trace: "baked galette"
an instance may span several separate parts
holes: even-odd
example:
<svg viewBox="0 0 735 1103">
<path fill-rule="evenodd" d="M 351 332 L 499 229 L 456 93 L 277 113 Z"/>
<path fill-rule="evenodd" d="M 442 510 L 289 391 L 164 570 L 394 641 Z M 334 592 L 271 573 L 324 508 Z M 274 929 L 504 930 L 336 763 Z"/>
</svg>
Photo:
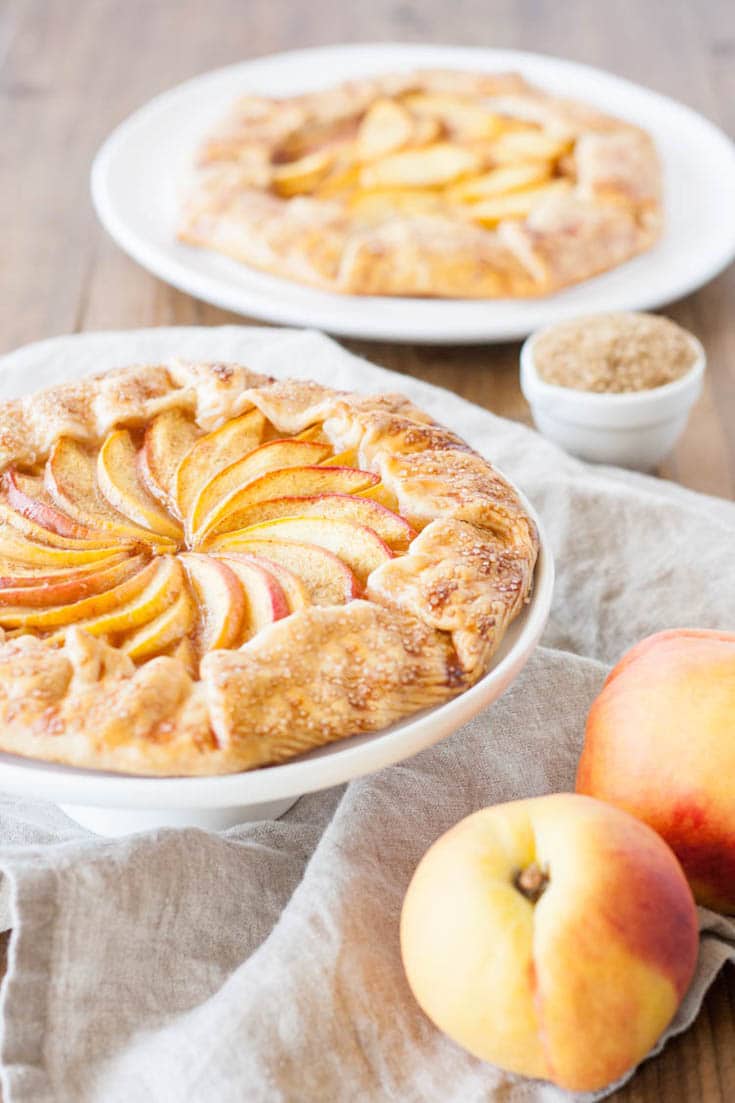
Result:
<svg viewBox="0 0 735 1103">
<path fill-rule="evenodd" d="M 182 241 L 219 251 L 256 268 L 328 290 L 353 294 L 489 298 L 545 295 L 609 269 L 652 247 L 662 230 L 661 171 L 654 144 L 644 130 L 578 102 L 549 95 L 517 75 L 422 70 L 408 75 L 382 76 L 292 98 L 243 97 L 220 129 L 206 140 L 199 154 L 196 185 L 187 200 L 178 233 Z"/>
<path fill-rule="evenodd" d="M 156 775 L 219 774 L 273 763 L 350 734 L 373 731 L 461 692 L 484 673 L 505 629 L 529 595 L 537 549 L 537 531 L 512 489 L 483 458 L 400 395 L 355 396 L 304 381 L 271 379 L 237 365 L 177 363 L 115 371 L 0 404 L 0 747 L 8 752 L 86 767 Z"/>
</svg>

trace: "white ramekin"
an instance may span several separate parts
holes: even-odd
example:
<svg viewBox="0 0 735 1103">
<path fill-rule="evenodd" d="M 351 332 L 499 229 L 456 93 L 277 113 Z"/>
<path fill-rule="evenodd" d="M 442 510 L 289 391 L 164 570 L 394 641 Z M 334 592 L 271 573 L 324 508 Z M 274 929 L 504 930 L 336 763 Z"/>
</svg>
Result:
<svg viewBox="0 0 735 1103">
<path fill-rule="evenodd" d="M 690 335 L 698 356 L 691 368 L 677 380 L 661 386 L 641 391 L 620 393 L 597 393 L 550 384 L 541 379 L 536 370 L 533 351 L 536 340 L 548 330 L 541 330 L 530 336 L 521 348 L 521 389 L 530 406 L 534 422 L 539 431 L 570 453 L 590 462 L 610 464 L 647 471 L 657 467 L 671 450 L 686 425 L 691 408 L 701 392 L 706 361 L 705 349 L 696 338 Z"/>
</svg>

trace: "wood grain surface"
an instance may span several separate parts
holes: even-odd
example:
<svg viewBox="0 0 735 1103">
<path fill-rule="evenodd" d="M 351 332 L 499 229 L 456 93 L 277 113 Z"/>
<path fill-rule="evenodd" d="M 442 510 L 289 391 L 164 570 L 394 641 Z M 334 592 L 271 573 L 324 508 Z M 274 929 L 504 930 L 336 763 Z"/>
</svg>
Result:
<svg viewBox="0 0 735 1103">
<path fill-rule="evenodd" d="M 269 52 L 328 43 L 394 41 L 494 46 L 539 51 L 602 66 L 690 104 L 731 133 L 735 130 L 735 15 L 731 0 L 457 0 L 370 0 L 364 4 L 337 0 L 89 0 L 1 0 L 0 7 L 0 199 L 3 256 L 0 266 L 0 352 L 53 335 L 86 330 L 181 324 L 224 324 L 242 319 L 199 302 L 157 281 L 124 256 L 97 225 L 89 198 L 88 175 L 93 154 L 110 129 L 150 97 L 199 72 Z M 731 268 L 700 292 L 668 307 L 666 313 L 697 333 L 710 357 L 706 388 L 682 439 L 661 473 L 699 491 L 735 498 L 735 269 Z M 641 1068 L 632 1082 L 613 1097 L 618 1103 L 729 1103 L 735 1100 L 735 971 L 727 968 L 710 992 L 696 1025 Z M 346 346 L 383 365 L 451 389 L 501 415 L 528 422 L 529 414 L 518 385 L 518 345 L 437 348 L 345 341 Z"/>
</svg>

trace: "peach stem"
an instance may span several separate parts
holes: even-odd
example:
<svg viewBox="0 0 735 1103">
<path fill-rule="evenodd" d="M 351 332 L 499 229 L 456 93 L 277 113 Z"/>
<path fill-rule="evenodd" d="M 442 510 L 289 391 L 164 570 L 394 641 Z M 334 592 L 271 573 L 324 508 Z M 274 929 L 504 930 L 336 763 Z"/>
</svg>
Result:
<svg viewBox="0 0 735 1103">
<path fill-rule="evenodd" d="M 519 871 L 515 876 L 513 881 L 514 887 L 532 903 L 535 904 L 543 894 L 549 882 L 549 877 L 536 862 L 532 862 L 529 866 Z"/>
</svg>

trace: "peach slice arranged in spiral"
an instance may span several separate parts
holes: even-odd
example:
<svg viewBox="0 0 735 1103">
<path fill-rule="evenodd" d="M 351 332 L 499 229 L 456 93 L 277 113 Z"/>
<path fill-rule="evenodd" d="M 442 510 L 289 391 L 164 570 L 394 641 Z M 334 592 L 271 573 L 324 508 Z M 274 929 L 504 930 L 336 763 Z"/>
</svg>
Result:
<svg viewBox="0 0 735 1103">
<path fill-rule="evenodd" d="M 232 557 L 225 564 L 238 580 L 246 600 L 247 610 L 245 625 L 246 638 L 250 638 L 261 629 L 288 615 L 290 611 L 286 595 L 276 576 L 263 565 L 246 557 L 236 558 Z"/>
<path fill-rule="evenodd" d="M 193 514 L 199 496 L 217 474 L 256 448 L 261 440 L 265 424 L 264 416 L 258 410 L 252 410 L 242 416 L 229 421 L 216 430 L 198 438 L 183 456 L 177 468 L 174 478 L 173 493 L 181 516 L 187 523 L 189 528 L 193 527 Z"/>
<path fill-rule="evenodd" d="M 199 436 L 194 423 L 183 410 L 173 409 L 159 415 L 147 427 L 138 460 L 142 478 L 149 491 L 169 508 L 178 511 L 176 496 L 176 480 L 182 458 L 189 453 Z"/>
<path fill-rule="evenodd" d="M 90 529 L 106 533 L 120 541 L 133 542 L 144 542 L 153 546 L 157 550 L 173 550 L 176 546 L 175 540 L 165 535 L 143 527 L 121 512 L 109 501 L 98 481 L 98 462 L 94 455 L 76 441 L 62 437 L 55 444 L 45 468 L 46 488 L 58 507 Z"/>
<path fill-rule="evenodd" d="M 363 581 L 374 570 L 392 557 L 391 549 L 373 530 L 363 525 L 327 517 L 292 516 L 266 522 L 219 537 L 212 543 L 215 550 L 228 549 L 237 550 L 243 541 L 263 539 L 279 542 L 290 541 L 312 544 L 332 552 Z"/>
<path fill-rule="evenodd" d="M 292 612 L 305 607 L 311 603 L 308 589 L 303 580 L 295 573 L 283 565 L 266 556 L 251 556 L 246 553 L 233 552 L 218 555 L 216 559 L 236 570 L 237 564 L 244 560 L 248 562 L 254 562 L 265 570 L 279 584 L 285 598 L 287 612 Z M 299 564 L 300 569 L 304 569 L 305 565 Z"/>
<path fill-rule="evenodd" d="M 153 560 L 140 572 L 134 594 L 126 594 L 127 600 L 118 603 L 86 619 L 76 621 L 77 625 L 94 635 L 126 635 L 132 630 L 151 622 L 168 608 L 179 596 L 184 585 L 183 572 L 178 559 L 170 554 Z"/>
<path fill-rule="evenodd" d="M 31 523 L 25 526 L 16 519 L 18 526 L 27 533 L 31 533 L 30 525 L 33 525 L 38 533 L 44 530 L 66 538 L 89 539 L 92 535 L 88 528 L 68 516 L 58 508 L 45 490 L 42 478 L 23 474 L 11 468 L 3 477 L 3 487 L 7 505 Z"/>
<path fill-rule="evenodd" d="M 191 511 L 190 528 L 195 538 L 200 537 L 213 529 L 227 516 L 240 507 L 241 501 L 247 502 L 251 484 L 261 476 L 272 476 L 285 469 L 320 463 L 331 451 L 328 445 L 310 441 L 275 440 L 263 445 L 224 469 L 207 483 L 199 494 Z"/>
<path fill-rule="evenodd" d="M 48 611 L 49 606 L 56 605 L 73 608 L 72 603 L 87 599 L 97 594 L 107 594 L 139 572 L 145 561 L 142 555 L 128 557 L 79 574 L 62 575 L 57 579 L 41 576 L 35 579 L 26 579 L 18 585 L 18 580 L 4 580 L 0 592 L 0 605 L 10 607 L 15 605 L 20 608 L 37 607 Z"/>
<path fill-rule="evenodd" d="M 36 603 L 29 609 L 26 604 L 16 605 L 3 605 L 1 616 L 3 624 L 9 627 L 30 627 L 43 628 L 67 624 L 89 622 L 110 611 L 120 610 L 140 596 L 166 559 L 151 561 L 140 570 L 134 569 L 132 575 L 104 590 L 66 603 L 54 604 L 52 600 L 46 607 L 38 607 Z M 137 568 L 138 564 L 134 562 L 133 567 Z"/>
<path fill-rule="evenodd" d="M 43 567 L 30 563 L 23 563 L 0 556 L 0 589 L 23 587 L 25 589 L 50 585 L 73 580 L 86 578 L 128 558 L 126 551 L 118 550 L 97 560 L 75 566 Z"/>
<path fill-rule="evenodd" d="M 118 511 L 149 530 L 179 543 L 182 536 L 181 527 L 149 492 L 143 482 L 137 460 L 137 452 L 129 432 L 125 430 L 117 430 L 108 435 L 99 451 L 97 461 L 97 478 L 100 489 L 107 500 Z"/>
<path fill-rule="evenodd" d="M 246 609 L 245 597 L 235 575 L 228 566 L 212 557 L 195 553 L 183 553 L 181 558 L 190 586 L 194 593 L 199 610 L 199 615 L 196 636 L 200 651 L 204 652 L 219 648 L 228 648 L 236 645 L 242 633 Z"/>
<path fill-rule="evenodd" d="M 346 521 L 368 528 L 392 548 L 405 548 L 416 534 L 404 518 L 373 500 L 337 492 L 317 495 L 291 496 L 266 498 L 238 511 L 228 519 L 239 529 L 244 529 L 267 522 L 290 517 L 318 517 Z"/>
<path fill-rule="evenodd" d="M 254 522 L 250 519 L 257 515 L 258 507 L 265 508 L 273 501 L 283 500 L 305 502 L 317 498 L 323 502 L 328 497 L 344 496 L 358 493 L 377 482 L 377 477 L 368 472 L 346 467 L 297 466 L 270 471 L 248 482 L 225 499 L 217 510 L 218 521 L 204 528 L 201 538 L 206 539 L 220 531 L 244 527 Z M 290 515 L 304 515 L 300 507 L 291 510 Z"/>
<path fill-rule="evenodd" d="M 113 542 L 111 538 L 104 544 L 71 539 L 61 544 L 43 543 L 25 536 L 23 532 L 12 526 L 12 522 L 3 516 L 0 526 L 0 557 L 19 564 L 33 565 L 40 568 L 73 567 L 83 564 L 101 562 L 120 553 L 121 544 Z M 49 533 L 51 540 L 56 534 Z"/>
<path fill-rule="evenodd" d="M 267 568 L 274 564 L 298 575 L 308 596 L 309 603 L 315 605 L 340 605 L 361 596 L 362 588 L 357 578 L 347 565 L 334 554 L 319 546 L 291 541 L 242 538 L 236 542 L 237 553 L 254 557 Z M 222 557 L 228 557 L 234 553 L 225 551 Z"/>
<path fill-rule="evenodd" d="M 30 633 L 62 642 L 72 625 L 107 640 L 140 664 L 161 654 L 179 657 L 194 678 L 201 658 L 211 650 L 240 648 L 267 626 L 310 605 L 340 605 L 362 596 L 368 576 L 375 568 L 407 550 L 415 534 L 375 472 L 359 469 L 354 451 L 335 452 L 318 422 L 285 439 L 258 409 L 251 409 L 204 433 L 186 409 L 168 409 L 143 427 L 114 426 L 94 448 L 68 437 L 59 437 L 44 463 L 30 469 L 5 471 L 0 488 L 0 627 L 14 634 Z"/>
</svg>

